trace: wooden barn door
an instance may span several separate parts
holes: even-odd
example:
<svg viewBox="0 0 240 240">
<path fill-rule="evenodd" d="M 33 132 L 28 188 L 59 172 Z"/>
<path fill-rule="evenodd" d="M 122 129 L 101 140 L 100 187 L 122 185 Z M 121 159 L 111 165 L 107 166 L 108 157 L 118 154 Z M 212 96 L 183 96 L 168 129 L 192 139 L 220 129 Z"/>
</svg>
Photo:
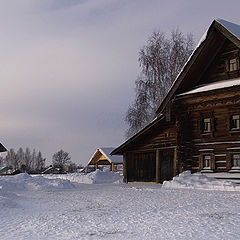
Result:
<svg viewBox="0 0 240 240">
<path fill-rule="evenodd" d="M 128 159 L 128 166 L 127 164 L 128 172 L 128 181 L 132 181 L 149 182 L 154 182 L 156 179 L 156 156 L 155 152 L 146 152 L 142 153 L 132 153 L 130 159 Z"/>
<path fill-rule="evenodd" d="M 161 151 L 159 152 L 160 164 L 160 181 L 161 183 L 166 180 L 171 180 L 173 177 L 173 167 L 174 151 L 172 150 L 164 150 L 166 151 Z"/>
</svg>

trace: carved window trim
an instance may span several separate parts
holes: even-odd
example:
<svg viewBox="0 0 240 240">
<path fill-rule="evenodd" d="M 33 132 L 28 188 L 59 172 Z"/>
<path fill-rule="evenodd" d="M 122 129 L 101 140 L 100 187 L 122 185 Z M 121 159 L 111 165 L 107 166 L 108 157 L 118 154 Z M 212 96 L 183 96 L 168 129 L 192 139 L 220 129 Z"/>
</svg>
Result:
<svg viewBox="0 0 240 240">
<path fill-rule="evenodd" d="M 234 169 L 240 169 L 240 153 L 234 153 L 232 154 L 231 163 L 231 168 Z"/>
<path fill-rule="evenodd" d="M 235 152 L 233 153 L 229 153 L 228 158 L 228 168 L 229 172 L 240 172 L 240 152 Z"/>
<path fill-rule="evenodd" d="M 214 117 L 212 112 L 208 112 L 206 113 L 202 113 L 200 116 L 200 124 L 199 122 L 200 128 L 200 132 L 202 136 L 213 136 L 214 131 L 217 129 L 215 129 L 216 127 L 216 123 L 215 125 L 216 119 Z"/>
<path fill-rule="evenodd" d="M 227 129 L 228 127 L 229 134 L 239 133 L 240 131 L 240 113 L 239 109 L 231 108 L 228 110 L 229 114 L 227 124 Z"/>
<path fill-rule="evenodd" d="M 230 58 L 225 61 L 225 66 L 226 72 L 234 72 L 239 70 L 239 58 L 235 57 L 236 58 Z"/>
<path fill-rule="evenodd" d="M 201 153 L 199 157 L 199 169 L 203 172 L 213 172 L 215 169 L 215 155 L 213 153 L 209 153 L 210 152 L 206 153 Z"/>
</svg>

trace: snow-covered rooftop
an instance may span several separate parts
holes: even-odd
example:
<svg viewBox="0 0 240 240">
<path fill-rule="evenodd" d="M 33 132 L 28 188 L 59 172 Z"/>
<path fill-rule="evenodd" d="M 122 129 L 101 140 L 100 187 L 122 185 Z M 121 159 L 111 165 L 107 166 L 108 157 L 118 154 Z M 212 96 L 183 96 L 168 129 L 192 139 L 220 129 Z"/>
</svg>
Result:
<svg viewBox="0 0 240 240">
<path fill-rule="evenodd" d="M 108 163 L 123 163 L 123 157 L 118 155 L 110 155 L 110 153 L 116 148 L 110 147 L 106 147 L 108 148 L 98 148 L 90 159 L 88 163 L 88 165 L 91 164 L 95 164 L 96 162 L 99 158 L 99 153 L 103 155 L 106 160 L 110 162 Z"/>
<path fill-rule="evenodd" d="M 178 96 L 182 96 L 185 95 L 198 93 L 203 92 L 219 89 L 231 87 L 235 86 L 239 86 L 240 84 L 240 78 L 236 78 L 238 79 L 228 80 L 226 80 L 218 82 L 208 84 L 200 86 L 196 88 L 191 90 L 178 95 Z"/>
<path fill-rule="evenodd" d="M 186 69 L 187 65 L 188 67 L 189 62 L 193 61 L 193 57 L 197 52 L 200 47 L 207 39 L 208 34 L 214 24 L 216 23 L 224 28 L 230 33 L 240 40 L 240 25 L 235 24 L 222 19 L 217 19 L 213 21 L 213 22 L 207 30 L 203 35 L 195 48 L 187 61 L 184 65 L 182 69 L 177 76 L 167 95 L 157 110 L 157 113 L 160 113 L 163 109 L 165 105 L 166 107 L 167 102 L 171 99 L 181 83 L 182 80 L 181 77 Z"/>
<path fill-rule="evenodd" d="M 110 155 L 110 153 L 116 148 L 102 148 L 98 149 L 103 153 L 104 153 L 104 155 L 108 158 L 109 158 L 110 161 L 114 163 L 121 163 L 123 162 L 123 158 L 122 156 L 114 155 Z"/>
<path fill-rule="evenodd" d="M 217 19 L 216 21 L 218 22 L 223 26 L 230 32 L 234 35 L 239 39 L 240 39 L 240 25 L 235 24 L 222 19 Z"/>
</svg>

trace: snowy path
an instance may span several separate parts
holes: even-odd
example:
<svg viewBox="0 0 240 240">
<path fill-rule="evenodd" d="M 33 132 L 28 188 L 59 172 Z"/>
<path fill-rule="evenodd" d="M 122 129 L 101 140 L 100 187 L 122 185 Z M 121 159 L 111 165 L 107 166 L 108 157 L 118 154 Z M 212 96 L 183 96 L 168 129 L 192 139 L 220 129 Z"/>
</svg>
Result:
<svg viewBox="0 0 240 240">
<path fill-rule="evenodd" d="M 38 191 L 28 190 L 19 190 L 14 192 L 19 196 L 11 202 L 7 202 L 1 201 L 0 235 L 0 239 L 32 239 L 146 239 L 240 239 L 240 192 L 205 191 L 195 190 L 173 190 L 160 188 L 160 185 L 110 184 L 77 184 L 75 189 L 50 191 L 42 190 Z"/>
</svg>

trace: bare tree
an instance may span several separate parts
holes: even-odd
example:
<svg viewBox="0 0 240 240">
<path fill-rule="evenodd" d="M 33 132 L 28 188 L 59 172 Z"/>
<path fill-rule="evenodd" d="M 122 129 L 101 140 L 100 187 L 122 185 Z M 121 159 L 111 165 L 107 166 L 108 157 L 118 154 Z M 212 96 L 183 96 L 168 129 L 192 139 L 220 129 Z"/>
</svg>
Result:
<svg viewBox="0 0 240 240">
<path fill-rule="evenodd" d="M 39 171 L 43 169 L 45 165 L 45 158 L 43 158 L 41 153 L 40 150 L 36 156 L 36 154 L 35 148 L 32 153 L 32 155 L 30 149 L 27 147 L 25 151 L 20 147 L 17 152 L 16 154 L 14 150 L 15 149 L 10 149 L 7 153 L 7 154 L 3 159 L 4 165 L 13 168 L 14 170 L 29 171 L 35 171 L 33 170 Z"/>
<path fill-rule="evenodd" d="M 20 147 L 17 152 L 16 154 L 16 158 L 18 163 L 18 167 L 22 170 L 24 171 L 26 170 L 25 159 L 23 148 Z"/>
<path fill-rule="evenodd" d="M 61 150 L 55 153 L 52 158 L 52 162 L 54 167 L 56 167 L 61 168 L 62 172 L 66 166 L 70 161 L 71 157 L 68 152 L 66 152 L 61 149 Z"/>
<path fill-rule="evenodd" d="M 45 165 L 45 160 L 47 159 L 43 159 L 41 152 L 39 151 L 36 158 L 35 170 L 40 171 L 43 169 Z"/>
<path fill-rule="evenodd" d="M 6 165 L 7 166 L 14 169 L 15 170 L 19 168 L 19 165 L 16 154 L 14 150 L 14 149 L 11 148 L 7 153 L 6 157 L 5 157 L 4 161 Z"/>
<path fill-rule="evenodd" d="M 36 158 L 37 158 L 36 154 L 36 150 L 34 148 L 32 153 L 31 160 L 31 169 L 34 170 L 36 169 Z"/>
<path fill-rule="evenodd" d="M 137 132 L 154 118 L 156 110 L 166 95 L 170 87 L 192 52 L 194 42 L 191 34 L 185 35 L 178 30 L 174 30 L 168 40 L 162 32 L 153 32 L 152 36 L 148 40 L 146 45 L 142 47 L 139 53 L 139 61 L 141 69 L 140 75 L 135 82 L 135 89 L 136 95 L 133 104 L 129 106 L 125 119 L 129 126 L 129 128 L 126 133 L 128 138 Z"/>
<path fill-rule="evenodd" d="M 31 168 L 32 162 L 32 158 L 30 149 L 27 147 L 24 154 L 26 168 L 28 170 L 32 169 Z"/>
</svg>

